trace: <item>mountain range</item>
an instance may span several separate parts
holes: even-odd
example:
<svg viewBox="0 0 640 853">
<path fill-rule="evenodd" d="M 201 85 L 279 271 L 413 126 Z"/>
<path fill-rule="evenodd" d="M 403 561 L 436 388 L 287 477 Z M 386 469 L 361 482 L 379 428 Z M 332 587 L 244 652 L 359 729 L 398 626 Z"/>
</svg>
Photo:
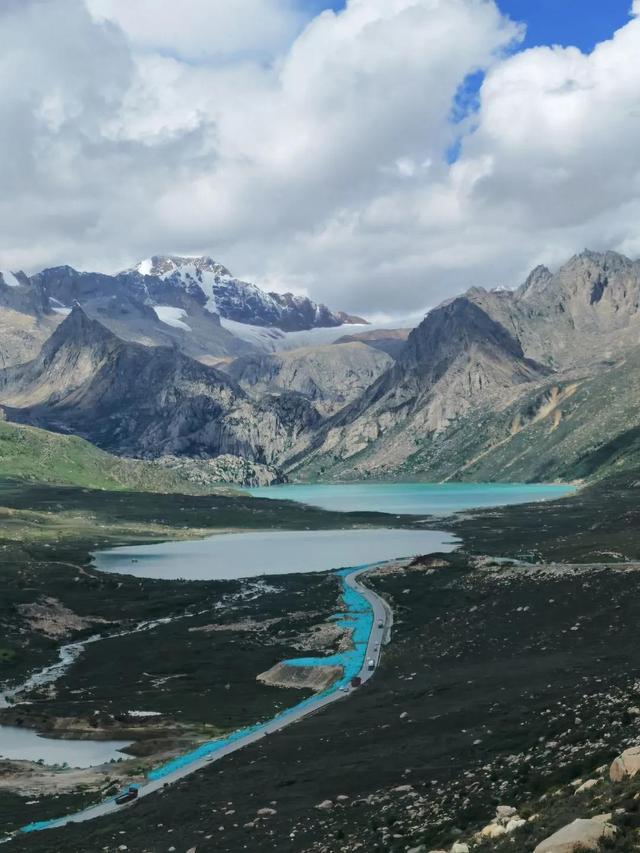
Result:
<svg viewBox="0 0 640 853">
<path fill-rule="evenodd" d="M 287 334 L 336 329 L 334 337 L 340 337 L 343 329 L 366 327 L 366 321 L 339 311 L 335 312 L 303 295 L 266 293 L 255 285 L 235 279 L 225 267 L 208 257 L 190 258 L 171 256 L 154 256 L 116 275 L 78 271 L 69 266 L 49 268 L 30 277 L 21 272 L 0 272 L 0 329 L 4 332 L 0 346 L 0 365 L 5 366 L 20 363 L 36 355 L 45 340 L 75 305 L 80 305 L 86 314 L 111 330 L 122 339 L 148 346 L 174 346 L 190 357 L 213 365 L 220 360 L 246 353 L 277 349 L 281 343 L 286 347 Z"/>
<path fill-rule="evenodd" d="M 276 469 L 295 479 L 419 478 L 429 480 L 463 479 L 516 481 L 587 478 L 638 463 L 640 447 L 640 263 L 616 253 L 584 251 L 554 272 L 538 266 L 518 289 L 473 288 L 433 309 L 413 331 L 366 328 L 363 320 L 332 311 L 304 297 L 272 295 L 233 278 L 225 268 L 208 258 L 189 259 L 158 255 L 114 277 L 61 267 L 32 276 L 4 274 L 0 287 L 0 324 L 4 334 L 0 400 L 7 420 L 80 436 L 109 452 L 129 457 L 202 459 L 228 455 Z M 332 343 L 266 352 L 250 340 L 256 329 L 278 337 L 336 330 Z"/>
</svg>

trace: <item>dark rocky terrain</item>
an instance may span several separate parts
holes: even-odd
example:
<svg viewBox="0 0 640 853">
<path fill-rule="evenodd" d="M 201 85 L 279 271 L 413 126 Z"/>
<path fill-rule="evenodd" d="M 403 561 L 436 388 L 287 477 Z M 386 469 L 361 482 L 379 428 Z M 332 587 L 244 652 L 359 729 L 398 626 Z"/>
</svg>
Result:
<svg viewBox="0 0 640 853">
<path fill-rule="evenodd" d="M 531 853 L 538 842 L 575 818 L 609 813 L 618 835 L 604 849 L 633 850 L 638 841 L 633 799 L 640 787 L 636 779 L 608 782 L 608 766 L 621 751 L 640 740 L 640 675 L 636 658 L 640 543 L 637 538 L 637 475 L 608 485 L 602 483 L 563 501 L 472 513 L 451 525 L 466 543 L 463 552 L 417 559 L 408 568 L 391 567 L 370 581 L 392 603 L 395 614 L 394 634 L 375 679 L 349 699 L 236 754 L 114 817 L 22 838 L 12 843 L 17 851 L 69 850 L 150 853 L 165 849 L 206 851 L 281 850 L 290 853 L 406 852 L 413 849 L 450 851 L 455 843 L 481 850 Z M 520 822 L 504 836 L 476 837 L 491 823 L 499 806 Z M 535 562 L 526 564 L 507 559 L 516 553 Z M 599 540 L 594 519 L 610 534 Z"/>
</svg>

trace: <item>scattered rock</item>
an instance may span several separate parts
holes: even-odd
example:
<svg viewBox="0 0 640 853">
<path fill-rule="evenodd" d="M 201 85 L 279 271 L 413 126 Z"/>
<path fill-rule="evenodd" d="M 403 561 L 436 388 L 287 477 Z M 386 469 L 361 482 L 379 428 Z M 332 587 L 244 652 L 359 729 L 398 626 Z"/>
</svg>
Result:
<svg viewBox="0 0 640 853">
<path fill-rule="evenodd" d="M 455 842 L 451 848 L 450 853 L 470 853 L 470 847 L 465 843 L 459 842 Z"/>
<path fill-rule="evenodd" d="M 538 844 L 533 853 L 578 853 L 578 851 L 598 851 L 601 841 L 613 839 L 616 831 L 614 827 L 607 822 L 595 819 L 577 819 L 565 826 L 549 837 Z"/>
<path fill-rule="evenodd" d="M 316 808 L 320 810 L 325 810 L 327 811 L 333 809 L 333 805 L 332 801 L 327 799 L 316 805 Z"/>
<path fill-rule="evenodd" d="M 497 823 L 493 823 L 484 827 L 479 834 L 482 839 L 495 839 L 506 835 L 507 831 L 505 827 Z"/>
<path fill-rule="evenodd" d="M 277 813 L 275 809 L 267 807 L 260 808 L 262 809 L 257 810 L 257 815 L 260 816 L 272 816 L 276 814 Z"/>
<path fill-rule="evenodd" d="M 521 827 L 526 825 L 527 821 L 517 816 L 508 821 L 505 828 L 508 835 Z"/>
</svg>

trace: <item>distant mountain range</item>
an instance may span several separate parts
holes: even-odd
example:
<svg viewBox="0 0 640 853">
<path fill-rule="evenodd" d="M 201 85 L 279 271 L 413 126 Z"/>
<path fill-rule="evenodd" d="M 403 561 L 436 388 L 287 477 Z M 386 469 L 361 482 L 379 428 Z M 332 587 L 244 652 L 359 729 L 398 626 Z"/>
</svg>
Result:
<svg viewBox="0 0 640 853">
<path fill-rule="evenodd" d="M 208 257 L 190 258 L 171 256 L 154 256 L 115 276 L 78 271 L 68 266 L 49 268 L 29 278 L 22 272 L 0 272 L 0 331 L 6 331 L 0 344 L 0 365 L 9 366 L 35 356 L 43 342 L 74 305 L 80 305 L 88 316 L 97 320 L 123 339 L 149 346 L 175 346 L 187 355 L 207 363 L 241 354 L 276 349 L 289 333 L 301 333 L 321 329 L 337 329 L 335 337 L 340 337 L 340 327 L 366 326 L 365 320 L 329 308 L 306 297 L 265 292 L 254 285 L 235 279 L 225 267 Z"/>
<path fill-rule="evenodd" d="M 65 266 L 28 277 L 4 275 L 0 287 L 0 322 L 5 369 L 0 370 L 0 400 L 7 419 L 80 436 L 113 453 L 137 457 L 210 458 L 228 454 L 303 479 L 417 478 L 421 479 L 546 480 L 591 477 L 640 464 L 640 263 L 618 254 L 585 251 L 554 272 L 539 266 L 516 291 L 474 288 L 432 310 L 414 331 L 368 329 L 356 318 L 341 315 L 305 299 L 267 294 L 230 276 L 227 270 L 209 259 L 153 258 L 117 276 L 81 273 Z M 334 342 L 268 354 L 250 339 L 260 331 L 308 343 L 297 336 L 335 329 Z M 242 339 L 222 323 L 238 324 L 252 332 Z M 229 463 L 225 469 L 244 470 L 243 466 Z"/>
</svg>

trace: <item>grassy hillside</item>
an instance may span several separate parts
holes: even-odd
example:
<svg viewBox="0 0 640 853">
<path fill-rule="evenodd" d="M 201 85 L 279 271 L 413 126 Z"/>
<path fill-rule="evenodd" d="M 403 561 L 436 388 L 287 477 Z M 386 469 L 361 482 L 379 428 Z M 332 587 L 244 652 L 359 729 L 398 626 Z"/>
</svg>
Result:
<svg viewBox="0 0 640 853">
<path fill-rule="evenodd" d="M 97 489 L 195 493 L 204 491 L 177 471 L 169 471 L 150 463 L 118 458 L 99 449 L 79 437 L 52 433 L 41 429 L 0 421 L 0 477 L 34 481 L 45 483 L 73 485 Z"/>
</svg>

